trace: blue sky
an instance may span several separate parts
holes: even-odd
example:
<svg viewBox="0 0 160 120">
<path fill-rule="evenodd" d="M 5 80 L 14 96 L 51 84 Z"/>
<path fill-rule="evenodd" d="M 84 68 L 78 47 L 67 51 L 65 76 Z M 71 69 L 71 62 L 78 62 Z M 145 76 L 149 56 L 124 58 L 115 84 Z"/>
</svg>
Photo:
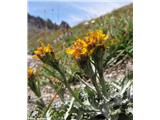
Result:
<svg viewBox="0 0 160 120">
<path fill-rule="evenodd" d="M 80 0 L 71 0 L 73 1 L 67 0 L 58 0 L 60 1 L 54 0 L 28 0 L 28 11 L 31 15 L 38 16 L 39 16 L 45 19 L 49 18 L 50 19 L 54 22 L 58 24 L 60 24 L 62 20 L 66 21 L 67 22 L 72 26 L 73 26 L 83 21 L 88 20 L 92 18 L 95 18 L 111 11 L 115 9 L 128 4 L 132 2 L 132 0 L 100 0 L 87 0 L 87 2 L 84 2 L 84 0 L 78 1 Z M 95 2 L 90 2 L 93 1 Z"/>
</svg>

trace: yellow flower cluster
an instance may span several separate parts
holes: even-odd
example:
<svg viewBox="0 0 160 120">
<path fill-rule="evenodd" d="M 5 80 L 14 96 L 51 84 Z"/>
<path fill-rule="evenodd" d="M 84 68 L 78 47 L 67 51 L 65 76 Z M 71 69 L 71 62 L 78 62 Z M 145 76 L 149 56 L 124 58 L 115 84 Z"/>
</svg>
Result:
<svg viewBox="0 0 160 120">
<path fill-rule="evenodd" d="M 40 45 L 41 46 L 37 48 L 34 52 L 35 56 L 32 57 L 35 58 L 39 59 L 46 55 L 48 53 L 53 53 L 53 49 L 51 45 L 49 43 L 47 46 L 43 43 L 41 41 Z"/>
<path fill-rule="evenodd" d="M 104 34 L 102 30 L 98 30 L 94 32 L 89 32 L 87 36 L 86 36 L 82 39 L 78 38 L 74 43 L 72 47 L 71 45 L 71 48 L 67 48 L 66 51 L 67 54 L 69 54 L 73 55 L 75 59 L 78 59 L 82 57 L 83 56 L 87 56 L 91 55 L 96 47 L 99 46 L 104 45 L 104 43 L 107 39 L 108 41 L 109 36 L 105 34 Z"/>
<path fill-rule="evenodd" d="M 29 77 L 33 76 L 33 70 L 30 66 L 28 69 L 28 77 L 31 78 Z"/>
</svg>

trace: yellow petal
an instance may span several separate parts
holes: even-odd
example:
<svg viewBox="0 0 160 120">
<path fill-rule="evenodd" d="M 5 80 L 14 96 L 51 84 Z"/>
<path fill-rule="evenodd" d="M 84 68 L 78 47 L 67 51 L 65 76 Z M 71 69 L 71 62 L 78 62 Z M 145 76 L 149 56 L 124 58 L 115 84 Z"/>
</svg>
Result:
<svg viewBox="0 0 160 120">
<path fill-rule="evenodd" d="M 67 50 L 66 48 L 66 53 L 68 54 L 72 54 L 71 55 L 76 51 L 73 49 L 68 48 Z"/>
<path fill-rule="evenodd" d="M 51 53 L 52 52 L 52 48 L 47 46 L 47 47 L 44 48 L 44 52 L 47 53 Z"/>
<path fill-rule="evenodd" d="M 82 48 L 81 54 L 83 55 L 87 54 L 87 49 L 86 48 Z"/>
<path fill-rule="evenodd" d="M 35 53 L 33 54 L 37 55 L 41 55 L 43 53 L 41 51 L 37 50 L 33 52 Z"/>
<path fill-rule="evenodd" d="M 36 55 L 32 56 L 33 59 L 38 59 L 40 58 Z"/>
<path fill-rule="evenodd" d="M 106 35 L 105 36 L 103 40 L 107 40 L 109 37 L 110 36 Z"/>
<path fill-rule="evenodd" d="M 33 70 L 30 66 L 28 69 L 28 75 L 30 78 L 33 74 Z"/>
</svg>

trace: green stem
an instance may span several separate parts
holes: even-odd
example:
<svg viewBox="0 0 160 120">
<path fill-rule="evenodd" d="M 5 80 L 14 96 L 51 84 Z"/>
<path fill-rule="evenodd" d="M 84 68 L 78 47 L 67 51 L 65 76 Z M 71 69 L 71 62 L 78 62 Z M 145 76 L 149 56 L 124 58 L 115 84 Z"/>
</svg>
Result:
<svg viewBox="0 0 160 120">
<path fill-rule="evenodd" d="M 103 72 L 104 72 L 103 67 L 103 52 L 104 54 L 103 48 L 101 48 L 97 49 L 96 53 L 97 52 L 93 57 L 94 62 L 95 64 L 94 63 L 95 68 L 98 72 L 99 76 L 99 81 L 102 88 L 102 92 L 105 97 L 107 97 L 107 93 L 106 95 L 107 91 L 105 83 L 106 85 L 106 83 L 104 79 Z"/>
<path fill-rule="evenodd" d="M 99 97 L 102 98 L 102 95 L 100 91 L 95 77 L 91 77 L 92 84 L 93 84 L 96 90 Z"/>
<path fill-rule="evenodd" d="M 102 92 L 105 97 L 107 97 L 107 93 L 106 95 L 107 91 L 105 83 L 106 85 L 106 83 L 104 79 L 103 72 L 103 67 L 101 59 L 100 61 L 97 61 L 96 66 L 99 76 L 99 81 L 102 87 Z"/>
<path fill-rule="evenodd" d="M 91 79 L 92 83 L 94 86 L 96 90 L 99 97 L 102 98 L 102 95 L 99 89 L 98 84 L 96 80 L 96 71 L 95 74 L 92 68 L 90 63 L 88 63 L 87 67 L 88 67 L 85 71 L 89 76 Z"/>
<path fill-rule="evenodd" d="M 77 79 L 79 80 L 84 84 L 95 92 L 96 92 L 95 88 L 91 86 L 86 82 L 78 76 Z M 75 76 L 74 75 L 74 77 L 75 77 Z"/>
<path fill-rule="evenodd" d="M 66 76 L 65 76 L 63 71 L 58 67 L 57 68 L 58 72 L 60 73 L 64 81 L 63 81 L 66 87 L 74 98 L 82 105 L 84 105 L 82 103 L 76 96 L 70 87 L 67 81 Z"/>
</svg>

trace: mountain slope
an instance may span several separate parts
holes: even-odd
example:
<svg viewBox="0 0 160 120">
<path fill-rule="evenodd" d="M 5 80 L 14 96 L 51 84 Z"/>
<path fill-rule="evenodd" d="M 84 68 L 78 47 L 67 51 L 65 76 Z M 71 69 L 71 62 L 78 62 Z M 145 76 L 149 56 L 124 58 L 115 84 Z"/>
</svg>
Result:
<svg viewBox="0 0 160 120">
<path fill-rule="evenodd" d="M 55 32 L 63 30 L 67 30 L 71 28 L 70 27 L 68 23 L 64 21 L 62 21 L 60 25 L 55 24 L 57 23 L 51 23 L 53 22 L 49 19 L 45 20 L 40 17 L 36 17 L 29 14 L 28 15 L 28 46 L 30 51 L 30 48 L 34 48 L 33 49 L 37 46 L 37 42 L 42 39 L 43 40 L 47 37 L 49 40 L 50 36 L 54 36 L 55 34 Z M 50 42 L 50 40 L 47 41 Z"/>
<path fill-rule="evenodd" d="M 51 43 L 54 47 L 55 51 L 59 52 L 56 54 L 60 54 L 65 55 L 64 52 L 64 48 L 65 48 L 72 44 L 74 40 L 78 37 L 85 35 L 88 31 L 92 31 L 94 30 L 101 29 L 106 33 L 110 34 L 113 37 L 111 38 L 117 39 L 123 41 L 131 41 L 132 44 L 133 35 L 132 37 L 133 28 L 132 23 L 133 25 L 133 5 L 131 4 L 118 9 L 113 11 L 112 12 L 105 15 L 89 21 L 83 22 L 72 28 L 64 29 L 45 31 L 38 33 L 36 33 L 34 37 L 28 39 L 28 49 L 29 53 L 32 53 L 33 49 L 37 46 L 39 40 L 46 41 L 44 42 Z"/>
</svg>

